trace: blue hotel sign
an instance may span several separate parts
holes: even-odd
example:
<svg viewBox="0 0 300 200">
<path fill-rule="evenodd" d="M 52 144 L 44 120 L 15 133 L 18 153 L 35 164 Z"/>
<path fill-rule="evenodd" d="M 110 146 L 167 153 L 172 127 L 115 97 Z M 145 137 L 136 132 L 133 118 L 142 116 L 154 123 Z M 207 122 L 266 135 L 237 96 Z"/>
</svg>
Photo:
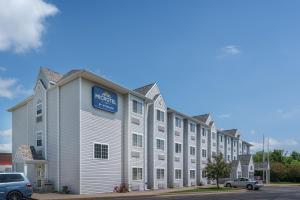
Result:
<svg viewBox="0 0 300 200">
<path fill-rule="evenodd" d="M 117 94 L 111 91 L 109 91 L 100 87 L 94 86 L 92 89 L 92 101 L 93 107 L 99 109 L 114 113 L 118 111 L 118 101 Z"/>
</svg>

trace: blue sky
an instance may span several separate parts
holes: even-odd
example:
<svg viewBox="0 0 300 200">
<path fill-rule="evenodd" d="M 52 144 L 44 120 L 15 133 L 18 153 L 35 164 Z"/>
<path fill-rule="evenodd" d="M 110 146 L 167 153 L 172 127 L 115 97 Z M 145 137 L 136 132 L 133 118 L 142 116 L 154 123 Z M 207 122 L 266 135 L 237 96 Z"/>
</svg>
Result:
<svg viewBox="0 0 300 200">
<path fill-rule="evenodd" d="M 45 66 L 62 73 L 75 68 L 85 68 L 129 88 L 135 88 L 156 81 L 159 86 L 168 106 L 190 115 L 212 113 L 218 127 L 223 129 L 238 128 L 242 134 L 242 138 L 255 144 L 255 149 L 261 148 L 262 133 L 270 137 L 271 148 L 283 148 L 290 151 L 294 149 L 300 151 L 300 92 L 300 53 L 299 1 L 193 1 L 159 0 L 131 1 L 116 0 L 108 1 L 55 1 L 27 0 L 25 5 L 17 7 L 13 4 L 0 9 L 0 93 L 0 149 L 9 149 L 11 122 L 11 115 L 5 110 L 28 96 L 33 87 L 40 66 Z M 32 9 L 36 9 L 35 16 Z"/>
</svg>

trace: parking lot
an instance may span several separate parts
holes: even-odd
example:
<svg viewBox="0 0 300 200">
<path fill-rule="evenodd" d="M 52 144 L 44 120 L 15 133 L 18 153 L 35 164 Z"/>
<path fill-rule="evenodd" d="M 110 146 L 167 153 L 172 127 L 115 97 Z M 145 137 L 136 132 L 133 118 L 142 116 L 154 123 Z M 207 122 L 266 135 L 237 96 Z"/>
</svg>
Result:
<svg viewBox="0 0 300 200">
<path fill-rule="evenodd" d="M 169 200 L 167 199 L 178 200 L 199 200 L 203 199 L 208 200 L 235 200 L 233 199 L 240 200 L 299 200 L 300 198 L 300 187 L 298 186 L 267 186 L 258 191 L 248 191 L 239 193 L 217 194 L 205 194 L 205 195 L 200 193 L 198 194 L 182 194 L 178 195 L 170 194 L 160 196 L 146 197 L 142 197 L 114 198 L 116 199 L 133 200 L 137 200 L 141 199 L 146 200 L 155 200 L 164 199 Z"/>
</svg>

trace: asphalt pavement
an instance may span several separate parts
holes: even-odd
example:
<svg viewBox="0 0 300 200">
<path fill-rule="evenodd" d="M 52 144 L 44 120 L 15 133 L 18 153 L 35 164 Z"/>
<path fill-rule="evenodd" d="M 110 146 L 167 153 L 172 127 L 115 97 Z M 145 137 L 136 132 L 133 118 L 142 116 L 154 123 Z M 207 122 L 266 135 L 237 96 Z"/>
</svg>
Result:
<svg viewBox="0 0 300 200">
<path fill-rule="evenodd" d="M 205 194 L 205 195 L 200 193 L 196 194 L 195 193 L 191 194 L 169 194 L 157 196 L 145 197 L 131 197 L 113 198 L 117 200 L 123 199 L 121 200 L 179 200 L 233 200 L 300 200 L 300 186 L 266 186 L 261 189 L 257 191 L 247 191 L 239 193 L 217 194 Z"/>
</svg>

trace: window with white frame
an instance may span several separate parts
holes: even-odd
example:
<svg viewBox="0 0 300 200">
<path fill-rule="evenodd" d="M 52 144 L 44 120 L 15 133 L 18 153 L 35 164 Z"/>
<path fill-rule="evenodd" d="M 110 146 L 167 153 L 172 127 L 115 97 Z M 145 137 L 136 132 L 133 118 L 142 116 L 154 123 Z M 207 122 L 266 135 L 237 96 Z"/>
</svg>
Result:
<svg viewBox="0 0 300 200">
<path fill-rule="evenodd" d="M 175 153 L 181 153 L 181 144 L 179 143 L 175 143 Z"/>
<path fill-rule="evenodd" d="M 132 100 L 132 105 L 133 103 L 132 108 L 132 110 L 134 113 L 141 114 L 143 113 L 142 108 L 143 110 L 143 104 L 140 102 L 136 100 Z"/>
<path fill-rule="evenodd" d="M 158 168 L 157 171 L 157 180 L 163 180 L 164 178 L 164 169 L 162 169 Z"/>
<path fill-rule="evenodd" d="M 41 122 L 42 120 L 42 116 L 43 112 L 42 114 L 43 110 L 42 112 L 43 105 L 42 107 L 42 101 L 40 100 L 37 101 L 36 110 L 36 122 Z"/>
<path fill-rule="evenodd" d="M 221 134 L 220 139 L 220 141 L 223 142 L 223 136 Z"/>
<path fill-rule="evenodd" d="M 202 157 L 206 157 L 207 153 L 208 152 L 204 149 L 202 149 Z"/>
<path fill-rule="evenodd" d="M 42 101 L 40 100 L 37 101 L 36 110 L 36 114 L 37 116 L 42 115 Z"/>
<path fill-rule="evenodd" d="M 156 139 L 157 149 L 162 150 L 164 150 L 164 140 L 160 139 Z"/>
<path fill-rule="evenodd" d="M 206 178 L 206 171 L 204 169 L 202 172 L 202 178 Z"/>
<path fill-rule="evenodd" d="M 180 118 L 176 117 L 175 116 L 175 121 L 176 127 L 181 128 L 182 124 L 181 126 L 182 123 L 182 120 Z"/>
<path fill-rule="evenodd" d="M 109 152 L 108 146 L 107 144 L 95 143 L 94 144 L 94 158 L 97 159 L 108 159 L 108 150 Z"/>
<path fill-rule="evenodd" d="M 132 146 L 137 147 L 142 147 L 143 145 L 143 136 L 139 134 L 133 133 L 132 138 Z"/>
<path fill-rule="evenodd" d="M 196 125 L 194 123 L 190 123 L 190 131 L 194 133 L 195 133 L 196 129 Z"/>
<path fill-rule="evenodd" d="M 212 135 L 212 139 L 215 139 L 216 137 L 216 133 L 213 132 Z"/>
<path fill-rule="evenodd" d="M 182 171 L 179 169 L 175 169 L 175 179 L 179 180 L 180 179 L 182 178 Z"/>
<path fill-rule="evenodd" d="M 195 170 L 190 170 L 190 179 L 195 179 L 195 176 L 196 178 Z"/>
<path fill-rule="evenodd" d="M 143 174 L 143 172 L 142 168 L 132 168 L 132 180 L 142 180 Z"/>
<path fill-rule="evenodd" d="M 205 137 L 206 135 L 206 129 L 204 128 L 202 128 L 202 136 Z"/>
<path fill-rule="evenodd" d="M 42 132 L 40 131 L 36 133 L 36 146 L 39 147 L 43 146 L 42 137 Z"/>
<path fill-rule="evenodd" d="M 164 112 L 160 110 L 157 110 L 157 120 L 163 122 L 164 122 Z"/>
<path fill-rule="evenodd" d="M 190 155 L 195 155 L 196 153 L 196 148 L 192 146 L 190 146 Z"/>
</svg>

